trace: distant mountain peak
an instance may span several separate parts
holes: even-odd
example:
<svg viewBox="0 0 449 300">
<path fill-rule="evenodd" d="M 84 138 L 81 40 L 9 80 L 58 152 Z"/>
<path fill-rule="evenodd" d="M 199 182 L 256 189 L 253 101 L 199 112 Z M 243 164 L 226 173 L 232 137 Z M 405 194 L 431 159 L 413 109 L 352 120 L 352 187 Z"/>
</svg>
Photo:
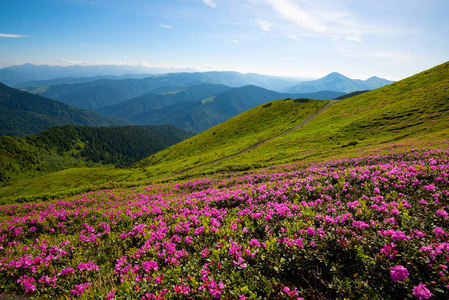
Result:
<svg viewBox="0 0 449 300">
<path fill-rule="evenodd" d="M 338 77 L 342 78 L 341 77 L 347 78 L 347 77 L 337 72 L 334 72 L 330 73 L 323 78 Z"/>
<path fill-rule="evenodd" d="M 328 90 L 329 91 L 336 91 L 340 92 L 349 93 L 356 91 L 365 90 L 372 90 L 384 86 L 393 82 L 374 76 L 369 79 L 365 81 L 356 79 L 352 79 L 345 76 L 337 72 L 332 72 L 324 77 L 316 80 L 308 81 L 301 82 L 295 86 L 289 88 L 284 92 L 295 93 L 311 93 L 315 92 Z"/>
</svg>

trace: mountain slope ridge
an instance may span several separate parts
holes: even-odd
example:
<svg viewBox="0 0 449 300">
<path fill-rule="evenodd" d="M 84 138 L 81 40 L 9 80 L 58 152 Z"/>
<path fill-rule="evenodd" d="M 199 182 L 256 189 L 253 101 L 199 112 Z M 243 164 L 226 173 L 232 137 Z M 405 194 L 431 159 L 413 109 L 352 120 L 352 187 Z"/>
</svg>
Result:
<svg viewBox="0 0 449 300">
<path fill-rule="evenodd" d="M 285 135 L 295 130 L 296 130 L 305 125 L 324 111 L 329 108 L 329 106 L 339 100 L 331 100 L 321 109 L 317 112 L 312 114 L 305 120 L 301 123 L 283 132 L 276 135 L 263 140 L 254 145 L 251 146 L 241 151 L 219 159 L 193 167 L 180 171 L 174 174 L 169 175 L 168 177 L 172 177 L 177 176 L 189 171 L 203 167 L 223 161 L 227 159 L 231 158 L 247 153 L 264 144 L 274 139 Z"/>
<path fill-rule="evenodd" d="M 12 88 L 0 83 L 0 135 L 21 136 L 38 132 L 56 125 L 65 125 L 69 124 L 80 125 L 102 126 L 121 125 L 130 125 L 128 121 L 116 119 L 104 116 L 92 111 L 86 111 L 72 107 L 61 102 Z"/>
<path fill-rule="evenodd" d="M 284 91 L 294 93 L 302 92 L 300 93 L 307 93 L 314 92 L 322 90 L 330 90 L 342 92 L 349 93 L 361 90 L 371 90 L 382 87 L 389 84 L 394 82 L 374 76 L 366 80 L 351 79 L 337 72 L 332 72 L 324 77 L 316 80 L 308 81 L 301 82 L 294 86 Z"/>
</svg>

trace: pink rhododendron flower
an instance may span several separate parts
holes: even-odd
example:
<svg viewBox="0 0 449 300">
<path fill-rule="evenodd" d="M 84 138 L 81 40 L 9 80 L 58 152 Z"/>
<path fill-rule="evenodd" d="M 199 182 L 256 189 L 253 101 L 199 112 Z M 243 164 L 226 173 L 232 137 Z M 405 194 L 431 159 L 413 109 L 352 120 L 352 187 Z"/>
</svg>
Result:
<svg viewBox="0 0 449 300">
<path fill-rule="evenodd" d="M 142 262 L 142 268 L 148 273 L 152 271 L 154 271 L 158 270 L 158 266 L 157 262 L 153 261 Z"/>
<path fill-rule="evenodd" d="M 71 294 L 75 296 L 79 296 L 83 294 L 87 288 L 91 286 L 92 284 L 89 282 L 86 283 L 77 285 L 75 285 L 75 289 L 73 289 L 71 290 Z"/>
<path fill-rule="evenodd" d="M 396 282 L 401 281 L 408 277 L 409 275 L 408 269 L 400 265 L 396 265 L 395 267 L 390 268 L 391 279 Z"/>
<path fill-rule="evenodd" d="M 206 258 L 209 254 L 210 250 L 207 248 L 206 248 L 202 250 L 201 254 L 203 258 Z"/>
<path fill-rule="evenodd" d="M 26 294 L 32 292 L 36 290 L 35 281 L 35 279 L 26 275 L 22 275 L 24 276 L 20 276 L 20 277 L 17 281 L 17 283 L 22 283 L 22 285 L 25 290 L 25 292 Z"/>
<path fill-rule="evenodd" d="M 115 293 L 116 293 L 116 289 L 113 289 L 108 293 L 107 294 L 106 300 L 110 300 L 114 299 Z"/>
<path fill-rule="evenodd" d="M 182 283 L 178 286 L 176 286 L 172 289 L 178 294 L 187 295 L 190 291 L 190 287 L 185 285 L 186 284 Z"/>
<path fill-rule="evenodd" d="M 436 213 L 438 216 L 446 218 L 447 216 L 448 218 L 449 213 L 442 209 L 438 209 Z"/>
<path fill-rule="evenodd" d="M 403 240 L 409 239 L 411 238 L 407 236 L 401 231 L 396 231 L 392 234 L 392 238 L 394 241 Z"/>
<path fill-rule="evenodd" d="M 433 294 L 429 291 L 431 290 L 427 289 L 426 284 L 420 283 L 419 285 L 414 287 L 412 292 L 414 293 L 412 294 L 420 299 L 429 299 Z"/>
<path fill-rule="evenodd" d="M 307 234 L 310 236 L 314 236 L 315 234 L 315 229 L 313 227 L 309 227 L 307 230 Z"/>
<path fill-rule="evenodd" d="M 249 246 L 252 247 L 259 247 L 261 246 L 260 242 L 256 239 L 252 239 L 249 243 Z"/>
<path fill-rule="evenodd" d="M 80 270 L 99 270 L 99 267 L 93 263 L 92 262 L 82 263 L 82 262 L 78 264 L 77 268 Z"/>
<path fill-rule="evenodd" d="M 445 235 L 443 236 L 447 235 L 445 231 L 440 227 L 436 227 L 433 231 L 435 235 L 439 236 L 441 235 Z"/>
</svg>

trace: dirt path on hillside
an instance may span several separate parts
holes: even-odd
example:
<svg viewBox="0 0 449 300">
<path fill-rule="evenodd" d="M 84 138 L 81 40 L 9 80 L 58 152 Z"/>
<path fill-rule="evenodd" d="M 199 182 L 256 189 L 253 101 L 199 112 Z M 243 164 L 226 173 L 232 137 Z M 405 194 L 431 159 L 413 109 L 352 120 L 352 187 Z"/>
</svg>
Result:
<svg viewBox="0 0 449 300">
<path fill-rule="evenodd" d="M 171 175 L 166 177 L 167 178 L 179 175 L 185 172 L 205 166 L 217 163 L 230 158 L 240 155 L 244 154 L 274 139 L 285 135 L 289 133 L 294 131 L 310 122 L 313 119 L 324 111 L 334 103 L 338 102 L 340 100 L 329 100 L 329 103 L 327 104 L 317 112 L 309 116 L 306 120 L 290 129 L 268 139 L 261 141 L 254 145 L 248 148 L 236 153 L 216 160 L 196 166 L 189 168 L 183 170 Z"/>
</svg>

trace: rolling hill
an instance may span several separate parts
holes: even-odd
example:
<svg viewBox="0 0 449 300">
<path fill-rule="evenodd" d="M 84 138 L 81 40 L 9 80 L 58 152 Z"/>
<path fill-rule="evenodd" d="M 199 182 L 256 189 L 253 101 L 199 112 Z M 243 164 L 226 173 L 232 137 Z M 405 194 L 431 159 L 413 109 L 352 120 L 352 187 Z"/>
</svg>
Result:
<svg viewBox="0 0 449 300">
<path fill-rule="evenodd" d="M 12 88 L 0 83 L 0 135 L 19 136 L 36 133 L 48 128 L 58 125 L 74 124 L 75 125 L 102 126 L 118 126 L 131 124 L 126 121 L 103 116 L 95 112 L 78 109 L 57 101 Z"/>
<path fill-rule="evenodd" d="M 364 81 L 363 80 L 351 79 L 347 77 L 336 72 L 333 72 L 322 78 L 317 80 L 307 81 L 301 82 L 296 85 L 285 90 L 286 92 L 293 93 L 310 93 L 325 90 L 337 91 L 347 93 L 363 90 L 371 90 L 379 88 L 394 82 L 374 76 Z"/>
</svg>

